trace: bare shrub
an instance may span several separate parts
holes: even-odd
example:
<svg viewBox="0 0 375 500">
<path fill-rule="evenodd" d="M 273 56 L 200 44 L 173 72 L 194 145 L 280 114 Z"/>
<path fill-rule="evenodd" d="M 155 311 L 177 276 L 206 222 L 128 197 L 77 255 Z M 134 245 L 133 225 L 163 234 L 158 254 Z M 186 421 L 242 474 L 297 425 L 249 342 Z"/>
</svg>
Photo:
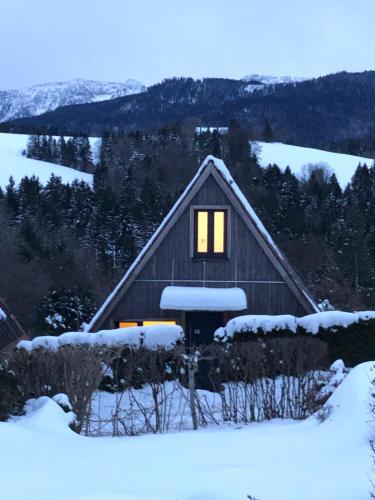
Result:
<svg viewBox="0 0 375 500">
<path fill-rule="evenodd" d="M 89 416 L 93 392 L 98 389 L 102 376 L 102 365 L 104 361 L 110 354 L 95 346 L 65 346 L 56 351 L 47 350 L 42 348 L 29 351 L 22 349 L 16 349 L 10 354 L 9 365 L 16 375 L 18 380 L 24 391 L 31 398 L 36 398 L 44 395 L 52 396 L 58 393 L 66 393 L 70 401 L 77 420 L 76 429 L 79 433 Z"/>
<path fill-rule="evenodd" d="M 279 338 L 263 339 L 259 341 L 239 342 L 223 346 L 210 346 L 212 357 L 216 360 L 209 373 L 214 389 L 220 392 L 222 407 L 223 421 L 243 422 L 260 421 L 273 418 L 289 418 L 302 419 L 313 413 L 318 406 L 316 399 L 316 394 L 319 389 L 318 376 L 319 369 L 324 367 L 326 356 L 326 348 L 324 343 L 316 339 L 305 338 Z"/>
<path fill-rule="evenodd" d="M 93 416 L 89 423 L 90 432 L 100 433 L 100 429 L 106 429 L 111 428 L 112 435 L 133 435 L 143 433 L 158 433 L 170 430 L 172 420 L 176 421 L 175 409 L 177 401 L 185 405 L 184 399 L 181 395 L 181 387 L 177 380 L 183 367 L 183 351 L 181 347 L 176 347 L 173 351 L 162 348 L 151 350 L 142 347 L 138 349 L 122 348 L 113 351 L 109 365 L 111 374 L 104 377 L 101 387 L 115 393 L 115 403 L 110 416 L 103 420 L 99 415 Z"/>
<path fill-rule="evenodd" d="M 261 421 L 273 418 L 304 419 L 323 405 L 324 399 L 317 397 L 321 388 L 321 369 L 325 367 L 326 348 L 323 342 L 309 337 L 279 338 L 262 338 L 258 340 L 221 345 L 217 344 L 203 346 L 189 354 L 180 346 L 170 350 L 162 349 L 150 350 L 143 347 L 136 349 L 81 345 L 60 347 L 58 352 L 42 348 L 31 351 L 20 349 L 14 351 L 9 360 L 9 366 L 15 373 L 27 397 L 52 396 L 58 393 L 66 393 L 77 417 L 76 431 L 91 435 L 135 435 L 145 433 L 158 433 L 189 428 L 193 429 L 223 422 L 244 423 Z"/>
</svg>

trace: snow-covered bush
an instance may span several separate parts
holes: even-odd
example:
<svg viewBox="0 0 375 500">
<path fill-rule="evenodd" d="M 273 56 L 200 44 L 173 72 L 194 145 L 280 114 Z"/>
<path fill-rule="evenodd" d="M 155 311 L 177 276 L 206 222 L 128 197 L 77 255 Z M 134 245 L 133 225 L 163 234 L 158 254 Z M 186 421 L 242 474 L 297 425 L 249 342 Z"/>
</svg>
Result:
<svg viewBox="0 0 375 500">
<path fill-rule="evenodd" d="M 81 328 L 82 324 L 90 320 L 97 308 L 97 306 L 90 292 L 77 287 L 73 288 L 66 288 L 50 290 L 48 294 L 41 300 L 38 311 L 37 328 L 49 334 L 57 335 L 67 330 L 72 329 L 77 330 Z"/>
<path fill-rule="evenodd" d="M 332 328 L 325 331 L 321 329 L 317 335 L 321 339 L 327 343 L 331 361 L 338 359 L 342 359 L 346 366 L 353 367 L 362 362 L 375 360 L 375 319 L 361 319 L 360 321 L 351 324 L 346 327 Z"/>
<path fill-rule="evenodd" d="M 86 419 L 87 419 L 93 393 L 97 390 L 102 379 L 102 364 L 109 361 L 109 353 L 98 347 L 78 346 L 65 346 L 56 351 L 40 348 L 31 350 L 21 349 L 14 350 L 9 356 L 9 366 L 15 374 L 21 388 L 27 399 L 38 398 L 42 396 L 52 397 L 57 394 L 62 393 L 67 395 L 77 418 L 76 423 L 76 430 L 80 431 Z"/>
<path fill-rule="evenodd" d="M 180 368 L 179 361 L 183 358 L 178 354 L 174 354 L 174 347 L 183 340 L 183 333 L 181 327 L 168 325 L 156 325 L 152 326 L 103 331 L 97 333 L 75 332 L 68 332 L 59 336 L 49 336 L 37 337 L 30 341 L 21 341 L 16 350 L 12 353 L 9 361 L 20 382 L 28 398 L 47 396 L 51 397 L 57 393 L 64 393 L 68 396 L 77 419 L 77 431 L 81 430 L 88 417 L 92 396 L 102 382 L 102 388 L 114 391 L 134 386 L 139 387 L 147 383 L 152 384 L 156 405 L 159 397 L 160 387 L 166 380 L 175 379 Z M 157 422 L 157 431 L 160 426 Z"/>
<path fill-rule="evenodd" d="M 176 422 L 180 421 L 180 428 L 186 428 L 187 411 L 193 428 L 228 421 L 236 423 L 258 421 L 274 418 L 304 418 L 310 415 L 326 401 L 324 390 L 333 376 L 339 377 L 343 370 L 339 361 L 334 365 L 328 378 L 322 375 L 322 369 L 327 366 L 327 352 L 325 343 L 313 336 L 278 338 L 254 335 L 255 342 L 234 341 L 229 343 L 202 346 L 194 355 L 187 352 L 181 343 L 182 329 L 176 326 L 153 326 L 104 331 L 96 333 L 70 332 L 57 337 L 38 337 L 31 341 L 21 341 L 9 361 L 28 399 L 66 393 L 76 416 L 76 429 L 80 432 L 100 434 L 103 425 L 116 435 L 131 435 L 147 432 L 160 433 L 176 428 Z M 106 423 L 92 413 L 93 398 L 99 389 L 113 395 L 116 402 Z M 201 391 L 202 387 L 210 388 L 212 397 Z M 192 357 L 196 360 L 191 368 Z M 209 402 L 214 398 L 214 406 Z"/>
<path fill-rule="evenodd" d="M 96 333 L 78 332 L 67 332 L 57 336 L 40 336 L 36 337 L 30 341 L 20 341 L 17 348 L 26 350 L 30 352 L 37 349 L 41 348 L 52 351 L 58 351 L 61 347 L 70 346 L 92 346 L 110 348 L 116 349 L 121 347 L 135 349 L 144 347 L 151 350 L 156 350 L 159 348 L 172 349 L 176 345 L 182 343 L 184 337 L 182 328 L 177 325 L 153 325 L 149 326 L 141 326 L 108 330 L 103 330 Z"/>
<path fill-rule="evenodd" d="M 139 388 L 148 383 L 153 384 L 160 384 L 166 381 L 177 379 L 181 373 L 183 361 L 182 351 L 178 346 L 173 349 L 166 349 L 162 347 L 155 349 L 151 349 L 144 347 L 140 347 L 136 349 L 127 347 L 112 350 L 110 361 L 106 370 L 104 370 L 101 386 L 102 388 L 111 392 L 116 392 L 131 387 Z"/>
<path fill-rule="evenodd" d="M 354 366 L 361 362 L 375 359 L 375 311 L 364 311 L 353 313 L 338 311 L 326 311 L 305 316 L 300 318 L 289 315 L 270 316 L 264 315 L 249 315 L 241 316 L 231 319 L 225 327 L 218 329 L 215 333 L 215 340 L 220 343 L 232 342 L 234 340 L 248 341 L 260 338 L 271 337 L 308 336 L 313 335 L 327 343 L 330 362 L 342 358 L 347 366 Z"/>
<path fill-rule="evenodd" d="M 329 406 L 325 403 L 339 381 L 337 377 L 338 373 L 331 369 L 325 371 L 315 370 L 302 376 L 279 376 L 274 379 L 254 379 L 245 384 L 240 381 L 223 383 L 220 392 L 215 392 L 197 389 L 191 393 L 190 388 L 176 380 L 167 381 L 159 385 L 157 402 L 154 396 L 152 383 L 139 388 L 131 387 L 115 393 L 97 391 L 94 396 L 86 432 L 91 435 L 126 435 L 130 436 L 153 432 L 175 432 L 187 429 L 201 428 L 210 425 L 218 425 L 226 422 L 233 423 L 246 423 L 275 417 L 288 418 L 304 418 L 319 410 L 316 414 L 317 419 L 323 420 L 328 416 Z M 341 381 L 346 375 L 346 370 L 343 370 Z M 191 406 L 192 402 L 194 406 L 194 419 Z"/>
<path fill-rule="evenodd" d="M 228 341 L 235 337 L 252 334 L 264 335 L 285 333 L 290 334 L 295 333 L 315 335 L 319 333 L 334 332 L 340 329 L 365 322 L 375 322 L 375 311 L 364 311 L 353 313 L 332 310 L 320 312 L 301 317 L 296 317 L 292 315 L 245 315 L 236 317 L 230 320 L 225 327 L 219 328 L 215 333 L 215 339 L 218 341 Z"/>
<path fill-rule="evenodd" d="M 276 417 L 283 418 L 305 418 L 316 410 L 320 403 L 317 399 L 317 394 L 321 388 L 318 375 L 326 365 L 327 359 L 326 345 L 318 339 L 308 337 L 304 338 L 264 338 L 256 342 L 234 342 L 224 347 L 220 346 L 213 346 L 212 356 L 215 361 L 210 369 L 209 374 L 214 389 L 218 391 L 225 387 L 221 392 L 223 411 L 226 420 L 235 421 L 259 421 Z"/>
</svg>

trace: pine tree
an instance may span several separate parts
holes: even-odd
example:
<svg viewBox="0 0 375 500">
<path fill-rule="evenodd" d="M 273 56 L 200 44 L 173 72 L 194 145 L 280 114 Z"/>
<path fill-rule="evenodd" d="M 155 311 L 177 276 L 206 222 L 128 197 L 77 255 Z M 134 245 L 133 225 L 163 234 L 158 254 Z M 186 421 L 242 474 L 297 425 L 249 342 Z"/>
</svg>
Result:
<svg viewBox="0 0 375 500">
<path fill-rule="evenodd" d="M 267 122 L 265 122 L 262 134 L 263 140 L 266 142 L 272 142 L 274 139 L 274 134 L 271 126 L 268 120 L 265 121 Z"/>
<path fill-rule="evenodd" d="M 88 137 L 81 136 L 76 139 L 76 155 L 77 159 L 76 164 L 78 170 L 85 172 L 90 172 L 92 169 L 92 159 L 90 143 Z"/>
</svg>

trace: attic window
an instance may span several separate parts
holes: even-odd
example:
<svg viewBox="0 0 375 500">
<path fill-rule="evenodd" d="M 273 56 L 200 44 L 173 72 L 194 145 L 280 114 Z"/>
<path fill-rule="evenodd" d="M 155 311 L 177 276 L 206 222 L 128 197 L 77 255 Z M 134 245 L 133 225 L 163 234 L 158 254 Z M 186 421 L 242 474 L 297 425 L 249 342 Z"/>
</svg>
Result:
<svg viewBox="0 0 375 500">
<path fill-rule="evenodd" d="M 223 209 L 196 209 L 194 212 L 194 257 L 225 257 L 227 253 L 227 210 Z"/>
</svg>

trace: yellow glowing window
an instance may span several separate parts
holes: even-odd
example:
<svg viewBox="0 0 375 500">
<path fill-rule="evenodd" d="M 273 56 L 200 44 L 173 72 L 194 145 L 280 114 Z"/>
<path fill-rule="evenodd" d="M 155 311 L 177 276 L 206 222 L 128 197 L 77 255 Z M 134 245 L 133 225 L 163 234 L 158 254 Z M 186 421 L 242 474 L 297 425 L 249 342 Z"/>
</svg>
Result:
<svg viewBox="0 0 375 500">
<path fill-rule="evenodd" d="M 225 215 L 224 211 L 215 211 L 214 214 L 214 253 L 224 253 L 225 237 Z"/>
<path fill-rule="evenodd" d="M 227 222 L 227 210 L 216 210 L 212 209 L 202 210 L 195 210 L 195 234 L 194 255 L 197 256 L 224 255 L 226 254 Z"/>
<path fill-rule="evenodd" d="M 198 211 L 197 218 L 197 253 L 208 253 L 208 211 Z"/>
<path fill-rule="evenodd" d="M 148 326 L 164 324 L 171 325 L 176 325 L 176 321 L 172 320 L 145 320 L 147 321 L 143 321 L 143 326 Z"/>
<path fill-rule="evenodd" d="M 119 328 L 125 328 L 134 327 L 138 326 L 138 322 L 132 321 L 120 321 L 119 324 Z"/>
</svg>

